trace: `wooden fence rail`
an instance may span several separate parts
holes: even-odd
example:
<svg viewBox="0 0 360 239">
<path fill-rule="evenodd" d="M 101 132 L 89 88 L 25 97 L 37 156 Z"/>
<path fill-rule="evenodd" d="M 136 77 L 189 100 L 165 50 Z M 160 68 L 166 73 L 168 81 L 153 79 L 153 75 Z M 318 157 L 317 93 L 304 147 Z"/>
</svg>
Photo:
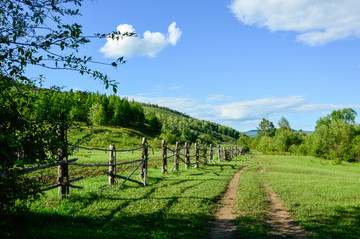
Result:
<svg viewBox="0 0 360 239">
<path fill-rule="evenodd" d="M 71 184 L 82 179 L 85 177 L 80 177 L 69 179 L 69 171 L 68 166 L 93 167 L 109 167 L 108 171 L 103 171 L 104 174 L 108 176 L 108 184 L 111 185 L 119 184 L 114 190 L 116 190 L 125 184 L 127 181 L 146 186 L 146 180 L 148 172 L 148 159 L 149 161 L 148 149 L 150 146 L 147 142 L 146 138 L 143 138 L 141 146 L 137 148 L 121 150 L 116 149 L 114 145 L 110 145 L 108 149 L 96 148 L 92 147 L 74 146 L 77 148 L 109 152 L 109 162 L 107 163 L 90 164 L 86 163 L 77 163 L 78 158 L 68 159 L 61 156 L 61 150 L 59 150 L 59 157 L 57 162 L 24 169 L 22 174 L 28 174 L 43 169 L 58 166 L 58 171 L 57 184 L 41 189 L 43 191 L 59 188 L 58 194 L 62 198 L 69 194 L 69 187 L 73 188 L 82 189 L 82 187 Z M 217 152 L 218 163 L 243 154 L 244 150 L 243 147 L 223 147 L 210 145 L 209 147 L 202 147 L 201 149 L 197 143 L 194 144 L 192 155 L 191 153 L 190 144 L 186 142 L 183 147 L 180 146 L 180 142 L 176 142 L 174 149 L 169 148 L 164 140 L 162 140 L 161 159 L 161 174 L 168 173 L 168 159 L 175 157 L 174 158 L 174 165 L 170 172 L 179 170 L 180 161 L 184 163 L 185 169 L 189 169 L 192 167 L 198 168 L 200 164 L 215 163 L 214 156 Z M 137 150 L 141 150 L 141 159 L 139 159 L 123 162 L 116 162 L 116 152 L 133 152 Z M 137 164 L 134 170 L 127 176 L 117 174 L 116 167 L 122 165 L 133 164 Z M 138 169 L 139 171 L 140 181 L 130 178 Z M 116 179 L 123 179 L 124 181 L 120 183 Z M 172 153 L 172 155 L 167 155 L 168 151 Z"/>
</svg>

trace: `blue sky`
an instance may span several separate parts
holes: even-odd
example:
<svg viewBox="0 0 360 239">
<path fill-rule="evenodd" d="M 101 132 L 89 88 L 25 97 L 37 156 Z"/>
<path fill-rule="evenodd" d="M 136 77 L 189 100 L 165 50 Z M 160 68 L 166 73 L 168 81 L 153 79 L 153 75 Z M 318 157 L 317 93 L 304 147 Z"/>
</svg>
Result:
<svg viewBox="0 0 360 239">
<path fill-rule="evenodd" d="M 125 37 L 117 42 L 113 42 L 109 39 L 95 40 L 82 49 L 82 54 L 93 56 L 95 60 L 110 62 L 117 57 L 124 56 L 127 63 L 115 69 L 110 67 L 94 66 L 119 82 L 118 94 L 123 97 L 156 104 L 178 110 L 196 118 L 208 120 L 229 126 L 241 131 L 255 129 L 261 119 L 266 118 L 273 121 L 275 125 L 282 116 L 288 119 L 293 129 L 313 130 L 317 119 L 336 109 L 350 107 L 359 112 L 360 66 L 360 2 L 356 0 L 251 0 L 175 0 L 171 1 L 159 0 L 148 1 L 134 0 L 103 0 L 91 1 L 85 0 L 80 10 L 82 16 L 65 20 L 80 22 L 86 34 L 111 32 L 117 29 L 121 31 L 134 30 L 139 37 L 131 38 Z M 75 89 L 106 93 L 112 93 L 99 82 L 71 72 L 57 71 L 41 71 L 46 77 L 45 86 L 55 85 L 64 85 L 66 90 Z M 30 71 L 34 75 L 38 72 Z"/>
</svg>

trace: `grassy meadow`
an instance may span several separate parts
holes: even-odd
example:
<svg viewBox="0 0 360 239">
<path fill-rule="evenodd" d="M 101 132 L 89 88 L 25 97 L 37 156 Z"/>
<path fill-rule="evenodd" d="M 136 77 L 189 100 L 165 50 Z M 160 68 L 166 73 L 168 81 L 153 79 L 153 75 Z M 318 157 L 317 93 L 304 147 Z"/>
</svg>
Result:
<svg viewBox="0 0 360 239">
<path fill-rule="evenodd" d="M 217 164 L 202 165 L 198 168 L 184 169 L 185 165 L 181 162 L 179 171 L 162 175 L 160 165 L 157 161 L 157 155 L 150 154 L 147 187 L 128 182 L 120 189 L 114 191 L 115 187 L 103 186 L 108 183 L 108 178 L 99 171 L 108 169 L 97 169 L 99 174 L 92 173 L 84 174 L 88 170 L 93 170 L 95 168 L 77 167 L 77 176 L 84 175 L 86 179 L 73 183 L 74 185 L 83 186 L 83 190 L 70 188 L 70 197 L 63 200 L 58 199 L 56 189 L 48 191 L 41 199 L 30 205 L 30 212 L 12 219 L 8 229 L 11 237 L 34 238 L 149 238 L 199 238 L 207 235 L 217 200 L 221 196 L 230 180 L 239 169 L 250 163 L 249 159 L 242 157 L 238 157 L 230 161 Z M 81 150 L 73 157 L 78 157 L 80 162 L 96 163 L 108 161 L 108 155 L 103 152 L 97 152 L 89 153 L 85 150 Z M 134 156 L 134 160 L 139 156 L 128 152 L 122 157 Z M 75 166 L 69 166 L 71 178 L 76 176 L 72 173 Z M 124 169 L 121 174 L 128 175 L 131 171 Z M 138 179 L 138 171 L 132 177 Z M 118 160 L 122 158 L 121 154 L 117 154 Z M 173 163 L 169 163 L 169 170 Z"/>
<path fill-rule="evenodd" d="M 70 166 L 70 177 L 85 176 L 84 180 L 72 184 L 85 187 L 81 190 L 70 188 L 70 198 L 59 200 L 56 189 L 48 191 L 37 201 L 29 206 L 30 212 L 8 218 L 7 237 L 36 238 L 166 238 L 200 238 L 207 237 L 218 201 L 235 172 L 247 165 L 251 167 L 242 173 L 239 183 L 237 205 L 236 209 L 241 213 L 237 219 L 239 238 L 271 238 L 270 233 L 271 228 L 267 221 L 267 213 L 270 203 L 263 185 L 268 184 L 281 198 L 289 209 L 294 220 L 309 233 L 309 238 L 360 238 L 360 165 L 348 163 L 335 165 L 331 162 L 308 156 L 288 156 L 253 154 L 237 157 L 230 161 L 214 164 L 202 165 L 198 168 L 185 169 L 185 165 L 181 162 L 179 171 L 161 175 L 160 151 L 155 151 L 153 155 L 150 150 L 147 187 L 129 182 L 114 192 L 116 186 L 108 187 L 108 177 L 102 173 L 108 167 L 86 167 Z M 81 149 L 73 156 L 79 158 L 78 162 L 87 163 L 104 163 L 109 161 L 109 153 Z M 117 153 L 117 162 L 140 158 L 140 151 L 133 152 Z M 119 174 L 127 176 L 137 165 L 126 165 L 117 169 Z M 40 179 L 56 175 L 56 167 L 42 175 L 36 175 Z M 169 172 L 173 165 L 173 158 L 170 158 L 168 168 Z M 131 178 L 138 179 L 138 171 Z M 260 173 L 260 168 L 267 169 Z"/>
<path fill-rule="evenodd" d="M 309 237 L 314 238 L 360 238 L 360 165 L 353 163 L 343 163 L 335 166 L 331 161 L 305 156 L 253 155 L 254 157 L 263 164 L 254 166 L 249 170 L 243 173 L 243 177 L 239 184 L 238 208 L 243 211 L 243 216 L 238 218 L 240 232 L 248 238 L 262 238 L 266 236 L 270 229 L 266 222 L 266 211 L 269 205 L 263 185 L 265 183 L 269 184 L 273 189 L 281 198 L 289 209 L 295 220 L 299 225 L 309 232 Z M 266 171 L 262 173 L 257 172 L 260 167 L 265 167 Z"/>
</svg>

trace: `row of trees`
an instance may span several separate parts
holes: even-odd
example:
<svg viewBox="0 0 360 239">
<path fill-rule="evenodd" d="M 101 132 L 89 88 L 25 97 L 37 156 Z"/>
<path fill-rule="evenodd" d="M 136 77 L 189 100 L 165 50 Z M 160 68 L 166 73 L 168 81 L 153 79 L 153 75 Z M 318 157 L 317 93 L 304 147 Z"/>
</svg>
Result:
<svg viewBox="0 0 360 239">
<path fill-rule="evenodd" d="M 160 137 L 170 143 L 175 143 L 176 140 L 180 140 L 184 142 L 197 142 L 205 144 L 216 144 L 225 141 L 232 140 L 236 141 L 239 137 L 240 133 L 232 128 L 224 126 L 218 124 L 203 120 L 199 120 L 194 118 L 170 117 L 160 117 L 160 121 L 162 122 L 162 133 Z M 229 139 L 225 140 L 226 135 Z"/>
<path fill-rule="evenodd" d="M 247 145 L 251 148 L 268 154 L 281 153 L 291 153 L 301 155 L 310 155 L 327 159 L 333 160 L 338 163 L 342 161 L 355 162 L 360 162 L 360 125 L 355 122 L 356 113 L 351 107 L 339 110 L 335 110 L 330 114 L 319 119 L 316 124 L 315 131 L 311 134 L 305 135 L 302 130 L 297 132 L 291 129 L 289 122 L 283 117 L 278 123 L 279 129 L 275 128 L 273 123 L 264 118 L 259 124 L 257 138 L 249 138 L 243 135 L 240 137 L 239 142 Z"/>
<path fill-rule="evenodd" d="M 207 121 L 203 120 L 199 120 L 173 110 L 163 107 L 142 104 L 134 101 L 130 101 L 126 98 L 122 98 L 114 94 L 110 95 L 95 93 L 77 91 L 61 92 L 57 90 L 37 89 L 37 91 L 33 91 L 39 100 L 37 104 L 38 114 L 41 114 L 42 108 L 55 108 L 59 107 L 68 109 L 67 121 L 76 122 L 81 122 L 98 126 L 100 125 L 130 127 L 141 131 L 145 131 L 161 138 L 165 139 L 170 143 L 174 143 L 177 139 L 186 142 L 215 143 L 220 141 L 224 141 L 224 136 L 228 136 L 236 140 L 239 136 L 239 132 L 231 128 Z M 157 116 L 154 111 L 144 112 L 143 106 L 159 108 L 166 111 L 172 112 L 176 116 L 161 115 Z M 62 105 L 58 105 L 60 101 Z"/>
</svg>

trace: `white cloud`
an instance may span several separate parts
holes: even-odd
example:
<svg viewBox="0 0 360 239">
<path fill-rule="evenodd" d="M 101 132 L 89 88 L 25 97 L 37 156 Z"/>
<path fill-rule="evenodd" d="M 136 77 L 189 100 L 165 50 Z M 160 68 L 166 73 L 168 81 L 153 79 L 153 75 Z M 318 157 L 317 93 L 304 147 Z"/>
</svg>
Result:
<svg viewBox="0 0 360 239">
<path fill-rule="evenodd" d="M 249 25 L 256 25 L 260 27 L 264 27 L 272 31 L 291 31 L 298 32 L 297 40 L 311 46 L 322 45 L 332 41 L 353 37 L 360 38 L 360 1 L 356 0 L 250 0 L 234 0 L 229 6 L 233 14 L 243 23 Z"/>
<path fill-rule="evenodd" d="M 217 105 L 213 106 L 219 118 L 223 120 L 247 120 L 260 119 L 269 115 L 277 113 L 284 113 L 298 106 L 306 103 L 306 99 L 301 96 L 290 96 L 292 97 L 278 98 L 273 97 L 271 98 L 265 98 L 256 100 L 248 101 L 235 102 Z"/>
<path fill-rule="evenodd" d="M 228 99 L 232 97 L 230 97 L 222 94 L 215 94 L 217 95 L 212 95 L 205 100 L 208 102 L 223 101 L 224 99 Z"/>
<path fill-rule="evenodd" d="M 360 105 L 354 104 L 303 104 L 292 108 L 292 112 L 304 112 L 302 113 L 311 112 L 328 112 L 334 110 L 345 108 L 347 108 L 360 109 Z"/>
<path fill-rule="evenodd" d="M 159 32 L 153 32 L 147 31 L 143 33 L 143 38 L 139 37 L 134 37 L 124 36 L 119 38 L 118 40 L 116 39 L 107 38 L 107 42 L 105 44 L 100 50 L 100 52 L 104 53 L 105 57 L 116 58 L 123 56 L 126 57 L 139 56 L 143 56 L 154 57 L 169 44 L 175 46 L 177 42 L 180 38 L 182 34 L 181 30 L 176 27 L 176 23 L 174 22 L 169 25 L 168 29 L 168 33 L 169 34 L 165 35 Z M 124 24 L 120 24 L 116 29 L 122 33 L 127 32 L 136 32 L 132 25 Z"/>
<path fill-rule="evenodd" d="M 183 88 L 180 86 L 172 86 L 174 87 L 170 87 L 167 89 L 172 90 L 177 90 Z"/>
<path fill-rule="evenodd" d="M 287 116 L 292 115 L 296 118 L 306 118 L 305 114 L 310 113 L 315 114 L 317 118 L 332 112 L 332 110 L 346 108 L 360 109 L 360 104 L 353 104 L 349 105 L 341 104 L 308 104 L 305 96 L 272 97 L 246 101 L 241 101 L 229 103 L 216 104 L 214 103 L 203 104 L 197 100 L 193 99 L 189 96 L 183 97 L 161 97 L 127 96 L 128 98 L 140 102 L 156 104 L 167 107 L 182 112 L 199 119 L 212 121 L 242 130 L 255 129 L 259 122 L 263 118 L 279 118 L 282 116 Z M 315 126 L 316 120 L 313 122 L 309 122 Z"/>
</svg>

